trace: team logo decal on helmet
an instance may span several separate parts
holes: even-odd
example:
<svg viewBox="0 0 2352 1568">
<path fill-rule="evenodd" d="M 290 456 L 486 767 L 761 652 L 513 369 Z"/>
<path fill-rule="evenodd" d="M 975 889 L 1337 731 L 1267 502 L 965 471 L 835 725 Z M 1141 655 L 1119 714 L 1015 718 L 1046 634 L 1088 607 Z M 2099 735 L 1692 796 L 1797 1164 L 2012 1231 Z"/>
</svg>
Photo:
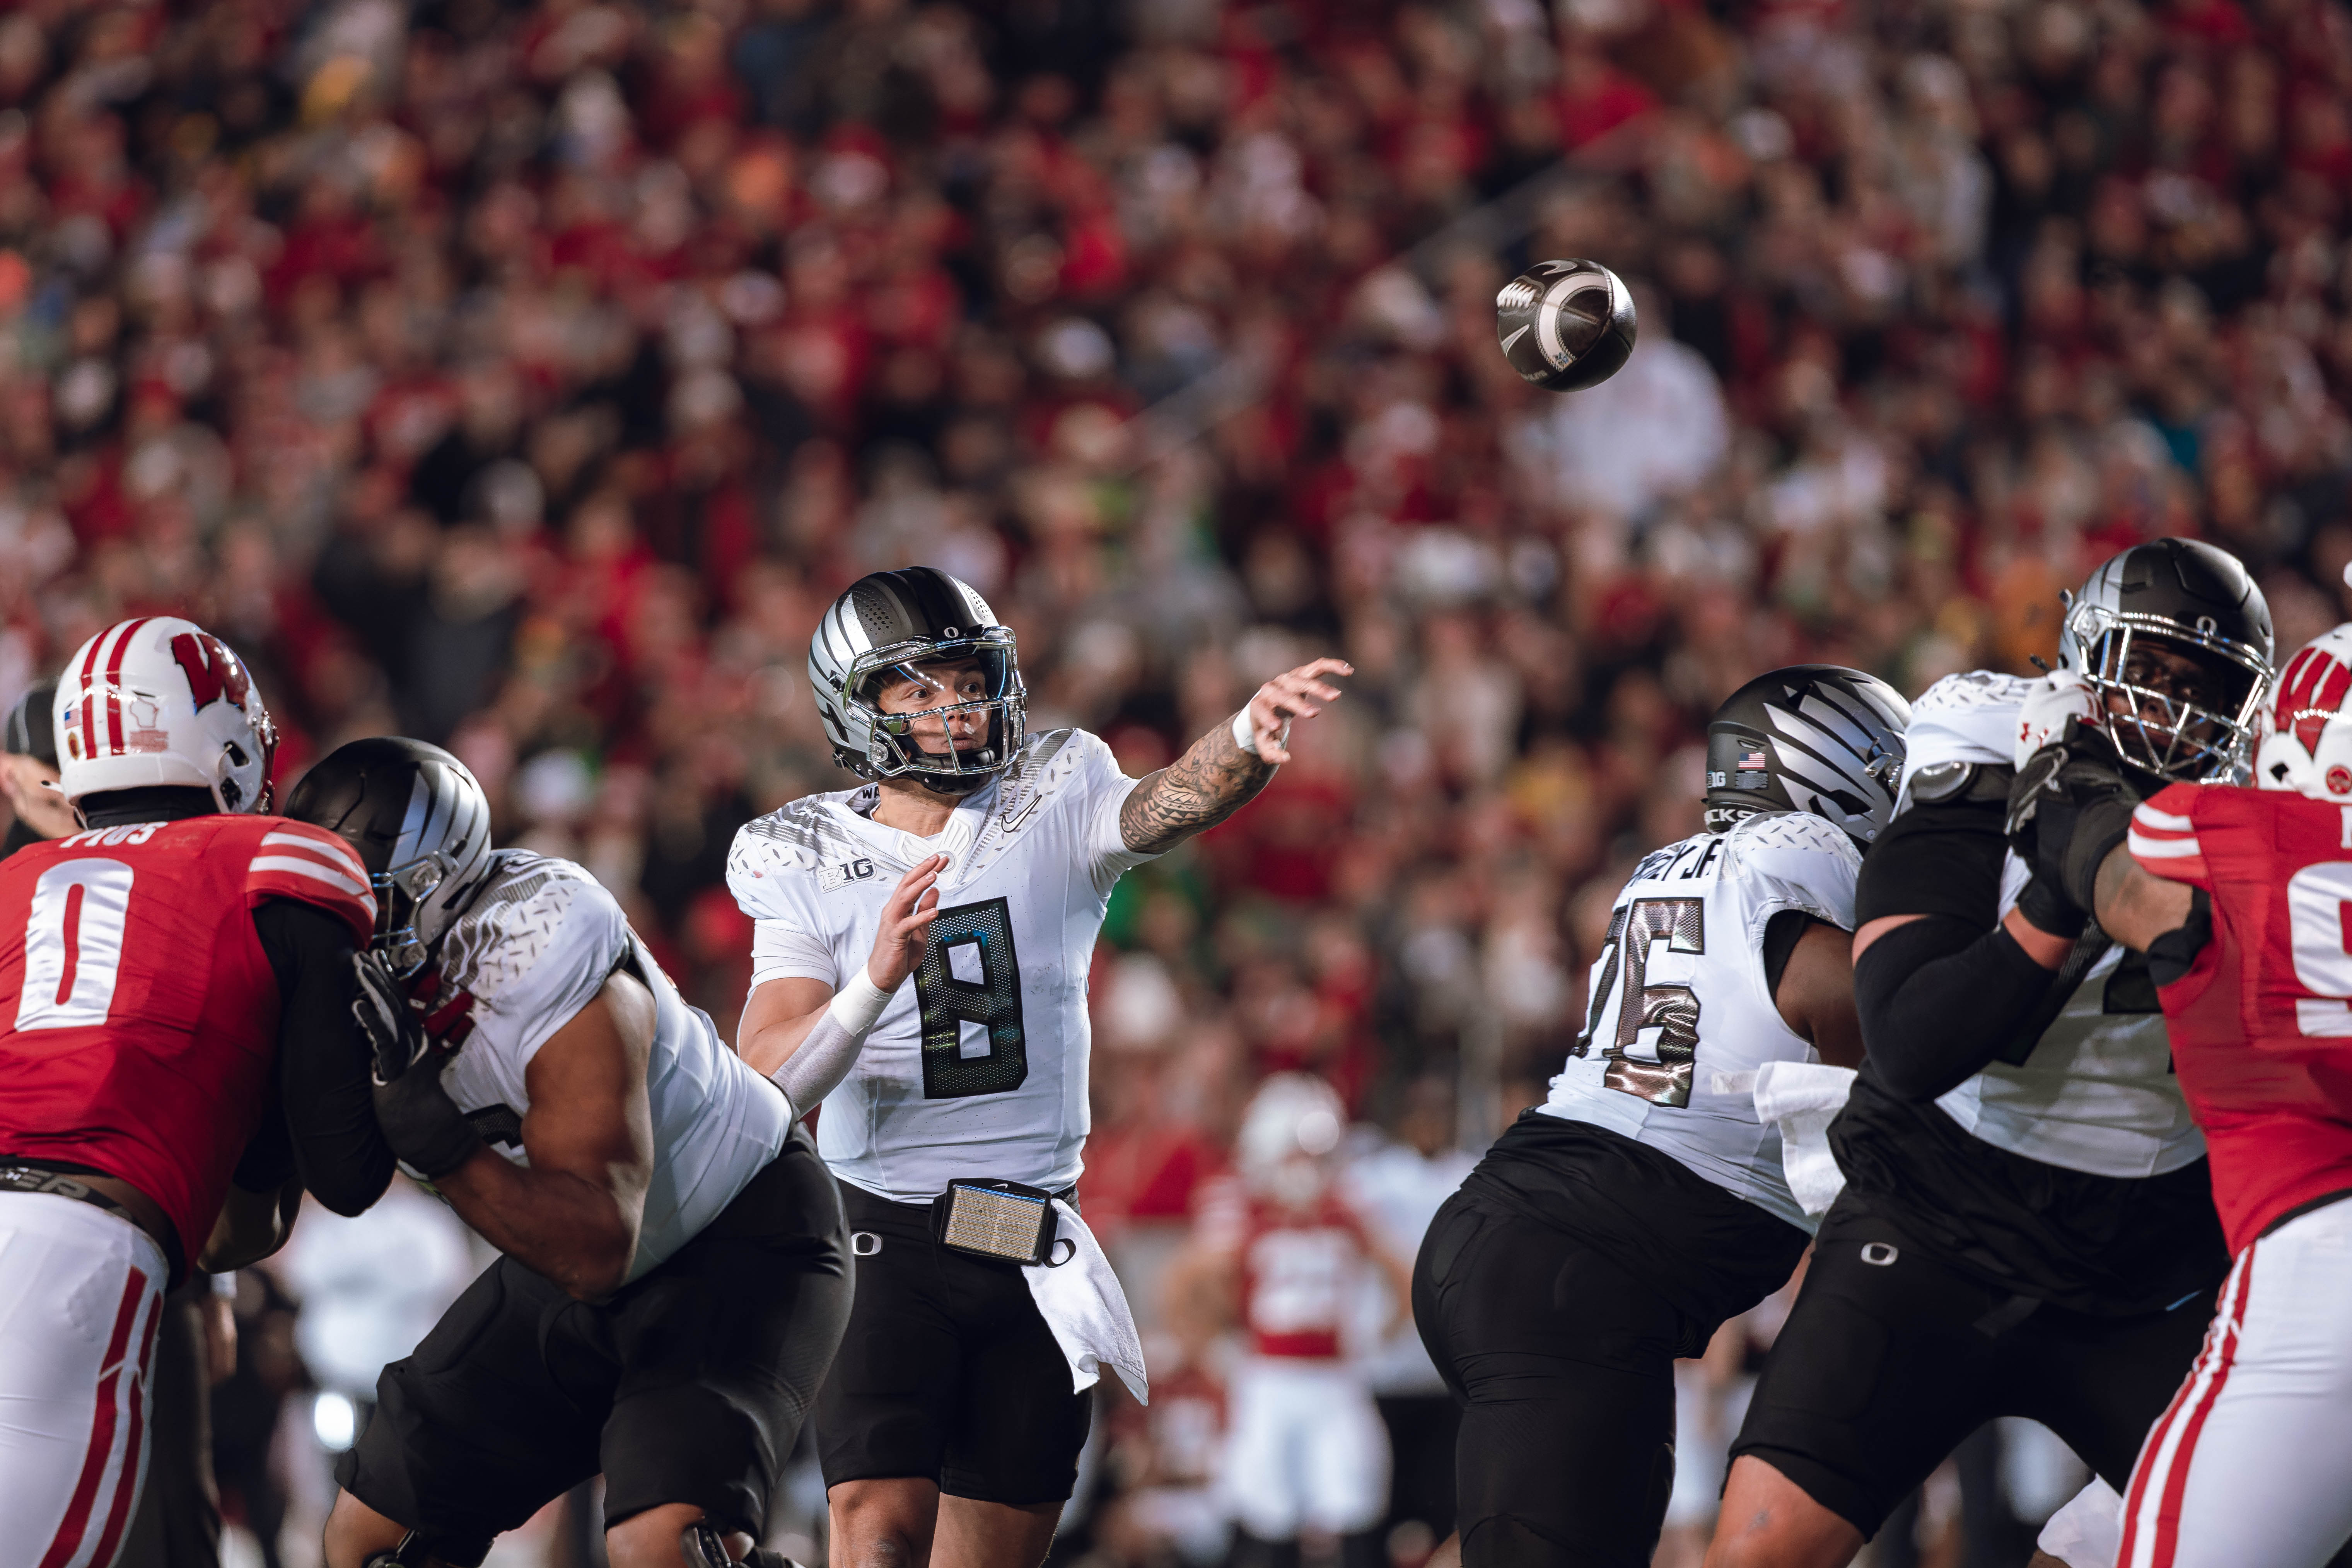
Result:
<svg viewBox="0 0 2352 1568">
<path fill-rule="evenodd" d="M 52 705 L 62 793 L 68 798 L 144 786 L 204 787 L 226 812 L 262 811 L 268 805 L 270 763 L 277 742 L 275 726 L 236 652 L 201 626 L 179 617 L 138 617 L 110 627 L 78 648 L 59 679 Z"/>
<path fill-rule="evenodd" d="M 2315 799 L 2352 804 L 2352 715 L 2346 710 L 2352 699 L 2352 623 L 2336 626 L 2296 653 L 2279 677 L 2274 700 L 2262 710 L 2253 766 L 2253 782 L 2262 788 L 2295 791 Z"/>
<path fill-rule="evenodd" d="M 807 672 L 826 737 L 839 763 L 866 780 L 911 775 L 940 793 L 961 793 L 976 786 L 1008 763 L 1025 736 L 1025 689 L 1019 671 L 1016 640 L 979 594 L 954 576 L 927 566 L 869 574 L 855 584 L 827 609 L 811 643 Z M 960 693 L 943 689 L 942 679 L 968 685 L 976 693 L 908 711 L 885 711 L 881 694 L 895 681 L 913 681 L 951 699 Z"/>
<path fill-rule="evenodd" d="M 2160 779 L 2211 779 L 2230 776 L 2244 756 L 2269 688 L 2274 647 L 2270 612 L 2261 592 L 2236 557 L 2201 542 L 2162 539 L 2119 552 L 2095 570 L 2078 593 L 2067 595 L 2060 637 L 2059 668 L 2083 677 L 2099 701 L 2094 727 L 2106 736 L 2126 765 Z"/>
<path fill-rule="evenodd" d="M 1759 813 L 1801 811 L 1821 816 L 1864 844 L 1874 838 L 1891 816 L 1905 753 L 1904 732 L 1910 721 L 1909 705 L 1891 685 L 1864 672 L 1836 666 L 1805 665 L 1774 670 L 1744 685 L 1720 706 L 1708 728 L 1706 818 L 1709 830 L 1721 832 Z"/>
</svg>

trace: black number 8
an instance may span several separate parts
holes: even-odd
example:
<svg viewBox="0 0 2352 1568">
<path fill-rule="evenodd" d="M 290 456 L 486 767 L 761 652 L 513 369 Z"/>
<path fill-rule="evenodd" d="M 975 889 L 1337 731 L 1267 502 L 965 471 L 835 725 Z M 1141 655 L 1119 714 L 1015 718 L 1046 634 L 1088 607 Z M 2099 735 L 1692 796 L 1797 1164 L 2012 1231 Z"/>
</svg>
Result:
<svg viewBox="0 0 2352 1568">
<path fill-rule="evenodd" d="M 941 909 L 931 929 L 929 944 L 914 974 L 922 1031 L 921 1060 L 926 1100 L 951 1099 L 1011 1091 L 1024 1083 L 1027 1068 L 1019 971 L 1006 899 Z M 954 976 L 950 951 L 963 946 L 977 947 L 982 979 L 976 984 Z M 990 1050 L 983 1056 L 966 1058 L 961 1050 L 962 1026 L 970 1023 L 987 1030 Z"/>
</svg>

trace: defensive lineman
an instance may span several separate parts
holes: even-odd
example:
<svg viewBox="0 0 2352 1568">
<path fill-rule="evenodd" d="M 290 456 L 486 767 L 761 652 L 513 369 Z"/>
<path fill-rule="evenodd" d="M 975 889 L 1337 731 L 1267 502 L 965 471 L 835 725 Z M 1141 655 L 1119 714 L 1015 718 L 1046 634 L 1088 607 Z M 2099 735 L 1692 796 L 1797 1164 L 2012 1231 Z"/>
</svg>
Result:
<svg viewBox="0 0 2352 1568">
<path fill-rule="evenodd" d="M 1801 1293 L 1770 1355 L 1736 1446 L 1710 1568 L 1800 1568 L 1848 1563 L 1893 1507 L 1974 1428 L 1999 1414 L 2042 1420 L 2111 1485 L 2123 1485 L 2142 1439 L 2192 1357 L 2226 1259 L 2200 1137 L 2174 1078 L 2154 986 L 2142 959 L 2119 951 L 2005 847 L 2004 812 L 2020 740 L 2079 711 L 2142 794 L 2172 780 L 2225 777 L 2239 764 L 2270 675 L 2271 620 L 2261 594 L 2235 558 L 2202 543 L 2162 539 L 2112 557 L 2070 598 L 2060 637 L 2061 680 L 2036 683 L 1984 672 L 1948 678 L 1916 703 L 1899 812 L 1866 858 L 1856 895 L 1855 996 L 1870 1055 L 1830 1136 L 1847 1184 L 1822 1225 Z"/>
<path fill-rule="evenodd" d="M 820 1394 L 815 1421 L 838 1563 L 866 1567 L 939 1558 L 972 1568 L 1030 1568 L 1045 1556 L 1088 1426 L 1089 1405 L 1015 1261 L 962 1251 L 934 1238 L 934 1205 L 1032 1203 L 1073 1190 L 1087 1124 L 1087 971 L 1109 892 L 1122 872 L 1232 815 L 1273 776 L 1290 724 L 1339 696 L 1324 679 L 1349 668 L 1326 658 L 1277 677 L 1169 768 L 1139 782 L 1126 777 L 1101 740 L 1075 729 L 1027 736 L 1015 639 L 969 585 L 931 568 L 861 578 L 828 609 L 812 643 L 809 673 L 825 737 L 862 787 L 803 798 L 741 829 L 730 858 L 730 887 L 756 922 L 754 981 L 739 1042 L 745 1059 L 777 1077 L 799 1104 L 824 1095 L 818 1145 L 838 1178 L 858 1250 L 858 1291 L 841 1352 Z M 950 1198 L 951 1182 L 996 1184 Z"/>
<path fill-rule="evenodd" d="M 1813 1226 L 1784 1177 L 1780 1131 L 1759 1121 L 1751 1080 L 1768 1064 L 1855 1064 L 1861 1049 L 1847 952 L 1860 851 L 1891 816 L 1909 709 L 1885 682 L 1840 667 L 1800 666 L 1759 677 L 1723 703 L 1708 729 L 1707 831 L 1645 857 L 1618 898 L 1591 978 L 1589 1018 L 1548 1099 L 1507 1131 L 1432 1224 L 1414 1270 L 1414 1316 L 1433 1357 L 1465 1409 L 1456 1458 L 1463 1563 L 1470 1568 L 1644 1568 L 1655 1551 L 1674 1476 L 1675 1358 L 1700 1354 L 1718 1326 L 1785 1282 Z"/>
<path fill-rule="evenodd" d="M 2122 1509 L 2121 1568 L 2320 1568 L 2352 1538 L 2352 1088 L 2341 1042 L 2352 1030 L 2352 955 L 2347 952 L 2352 811 L 2352 624 L 2327 632 L 2287 664 L 2263 725 L 2251 788 L 2172 785 L 2141 805 L 2097 750 L 2074 735 L 2033 759 L 2016 787 L 2012 818 L 2029 816 L 2038 870 L 2118 942 L 2145 952 L 2163 1005 L 2179 1079 L 2210 1146 L 2214 1194 L 2235 1259 L 2200 1355 L 2142 1447 Z"/>
<path fill-rule="evenodd" d="M 0 861 L 0 1538 L 12 1563 L 108 1565 L 120 1549 L 144 1465 L 153 1348 L 163 1294 L 188 1268 L 231 1268 L 271 1253 L 284 1240 L 303 1182 L 338 1213 L 356 1214 L 382 1194 L 392 1163 L 352 1148 L 341 1129 L 367 1118 L 365 1083 L 342 1069 L 365 1064 L 349 1038 L 350 958 L 376 915 L 362 868 L 333 837 L 268 814 L 274 727 L 240 660 L 202 627 L 174 617 L 142 617 L 112 626 L 76 651 L 50 703 L 63 795 L 81 811 L 82 829 Z"/>
<path fill-rule="evenodd" d="M 607 1552 L 615 1568 L 679 1568 L 682 1532 L 709 1521 L 740 1556 L 762 1528 L 771 1489 L 839 1335 L 850 1289 L 838 1198 L 786 1098 L 728 1050 L 707 1016 L 685 1004 L 606 891 L 572 862 L 489 847 L 489 808 L 472 775 L 451 755 L 414 740 L 355 741 L 318 763 L 289 800 L 289 814 L 340 835 L 372 874 L 384 914 L 361 966 L 362 1025 L 376 1048 L 375 1121 L 392 1150 L 502 1253 L 408 1357 L 383 1369 L 373 1420 L 337 1468 L 342 1488 L 326 1531 L 330 1568 L 479 1564 L 494 1539 L 580 1481 L 604 1473 Z"/>
</svg>

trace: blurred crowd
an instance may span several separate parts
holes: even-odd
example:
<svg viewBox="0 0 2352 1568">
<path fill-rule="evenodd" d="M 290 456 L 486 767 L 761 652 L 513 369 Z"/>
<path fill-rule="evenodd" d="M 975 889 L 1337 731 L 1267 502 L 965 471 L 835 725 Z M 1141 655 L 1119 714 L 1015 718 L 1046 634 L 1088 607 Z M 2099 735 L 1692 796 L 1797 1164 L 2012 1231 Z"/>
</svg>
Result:
<svg viewBox="0 0 2352 1568">
<path fill-rule="evenodd" d="M 2345 615 L 2352 546 L 2352 16 L 2331 0 L 24 0 L 0 16 L 0 699 L 121 615 L 188 612 L 243 651 L 287 734 L 279 787 L 343 739 L 394 730 L 447 743 L 490 791 L 504 840 L 579 858 L 615 891 L 690 995 L 730 1029 L 749 976 L 749 929 L 719 879 L 734 827 L 793 795 L 847 784 L 821 746 L 801 664 L 821 608 L 862 571 L 926 562 L 972 581 L 1019 635 L 1034 725 L 1095 728 L 1140 775 L 1230 713 L 1264 675 L 1328 650 L 1358 672 L 1263 800 L 1223 829 L 1121 884 L 1101 953 L 1088 1215 L 1148 1281 L 1220 1168 L 1249 1085 L 1276 1068 L 1322 1074 L 1367 1123 L 1394 1125 L 1440 1090 L 1468 1149 L 1540 1092 L 1573 1025 L 1608 902 L 1637 852 L 1696 829 L 1705 717 L 1749 674 L 1800 658 L 1859 665 L 1915 693 L 1942 673 L 2051 653 L 2060 590 L 2122 544 L 2164 533 L 2210 537 L 2249 561 L 2291 648 Z M 1495 348 L 1494 291 L 1529 260 L 1593 257 L 1633 282 L 1643 338 L 1613 383 L 1562 398 L 1521 384 Z"/>
</svg>

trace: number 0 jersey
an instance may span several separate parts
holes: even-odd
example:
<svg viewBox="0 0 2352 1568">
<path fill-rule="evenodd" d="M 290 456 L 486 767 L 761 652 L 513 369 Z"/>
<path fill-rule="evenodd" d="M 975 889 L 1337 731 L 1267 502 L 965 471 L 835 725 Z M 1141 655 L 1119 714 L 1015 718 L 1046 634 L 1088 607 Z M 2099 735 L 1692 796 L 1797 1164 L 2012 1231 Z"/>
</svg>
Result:
<svg viewBox="0 0 2352 1568">
<path fill-rule="evenodd" d="M 2213 1193 L 2231 1252 L 2241 1251 L 2283 1215 L 2316 1199 L 2352 1186 L 2352 808 L 2290 794 L 2229 785 L 2174 784 L 2142 805 L 2135 815 L 2127 847 L 2148 873 L 2206 890 L 2210 898 L 2210 934 L 2187 974 L 2159 988 L 2179 1081 L 2210 1148 Z"/>
<path fill-rule="evenodd" d="M 367 942 L 376 916 L 366 871 L 348 845 L 326 831 L 274 816 L 208 815 L 173 821 L 108 826 L 29 847 L 0 863 L 0 1157 L 75 1163 L 125 1180 L 160 1205 L 175 1226 L 186 1261 L 198 1258 L 225 1199 L 236 1162 L 270 1108 L 281 994 L 251 912 L 270 899 L 314 904 L 346 921 L 355 944 Z"/>
<path fill-rule="evenodd" d="M 1763 956 L 1766 928 L 1776 912 L 1795 911 L 1850 931 L 1860 855 L 1844 831 L 1809 813 L 1753 816 L 1721 834 L 1703 834 L 1652 853 L 1637 868 L 1613 907 L 1605 948 L 1591 971 L 1588 1025 L 1551 1088 L 1544 1112 L 1607 1128 L 1666 1153 L 1700 1176 L 1810 1234 L 1814 1225 L 1790 1193 L 1781 1167 L 1780 1132 L 1759 1122 L 1748 1091 L 1714 1086 L 1717 1075 L 1751 1074 L 1767 1060 L 1817 1061 L 1817 1052 L 1784 1023 L 1771 994 Z"/>
<path fill-rule="evenodd" d="M 616 900 L 583 869 L 570 862 L 510 848 L 494 853 L 489 875 L 444 940 L 436 956 L 446 997 L 452 990 L 470 997 L 472 1027 L 444 1075 L 446 1089 L 483 1138 L 515 1164 L 528 1165 L 520 1131 L 530 1107 L 526 1072 L 541 1047 L 596 996 L 614 973 L 627 971 L 646 984 L 656 1003 L 656 1026 L 646 1072 L 654 1159 L 631 1280 L 663 1262 L 707 1226 L 781 1150 L 792 1122 L 786 1097 L 722 1043 L 709 1016 L 687 1004 L 629 926 Z"/>
<path fill-rule="evenodd" d="M 906 871 L 932 854 L 948 855 L 928 957 L 885 1008 L 850 1073 L 827 1099 L 818 1126 L 818 1147 L 838 1178 L 900 1203 L 929 1200 L 954 1176 L 1003 1178 L 1058 1191 L 1077 1180 L 1088 1122 L 1087 983 L 1097 937 L 1118 877 L 1152 857 L 1125 847 L 1118 812 L 1133 785 L 1098 737 L 1071 729 L 1032 737 L 1001 773 L 960 803 L 940 835 L 926 839 L 871 821 L 872 789 L 808 795 L 740 829 L 730 857 L 729 887 L 756 923 L 753 985 L 782 977 L 814 978 L 835 988 L 870 956 L 884 904 Z"/>
</svg>

